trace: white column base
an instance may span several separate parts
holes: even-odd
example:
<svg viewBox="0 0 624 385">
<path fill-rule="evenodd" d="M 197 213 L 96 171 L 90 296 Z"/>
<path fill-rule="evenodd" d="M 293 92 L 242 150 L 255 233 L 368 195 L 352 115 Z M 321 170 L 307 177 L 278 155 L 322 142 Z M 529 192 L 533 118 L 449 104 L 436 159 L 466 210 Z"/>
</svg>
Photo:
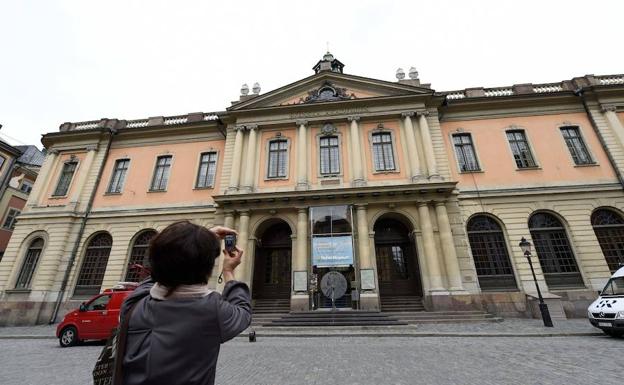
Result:
<svg viewBox="0 0 624 385">
<path fill-rule="evenodd" d="M 298 182 L 296 186 L 295 185 L 295 190 L 298 191 L 305 191 L 310 189 L 310 187 L 308 183 L 306 182 Z"/>
</svg>

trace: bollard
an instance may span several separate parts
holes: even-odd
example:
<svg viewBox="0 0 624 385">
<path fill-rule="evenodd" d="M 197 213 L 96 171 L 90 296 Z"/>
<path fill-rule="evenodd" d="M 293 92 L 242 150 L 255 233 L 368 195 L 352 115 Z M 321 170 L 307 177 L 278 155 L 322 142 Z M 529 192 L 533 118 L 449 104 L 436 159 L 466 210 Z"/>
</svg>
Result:
<svg viewBox="0 0 624 385">
<path fill-rule="evenodd" d="M 252 329 L 249 333 L 249 342 L 256 342 L 256 334 L 255 330 Z"/>
</svg>

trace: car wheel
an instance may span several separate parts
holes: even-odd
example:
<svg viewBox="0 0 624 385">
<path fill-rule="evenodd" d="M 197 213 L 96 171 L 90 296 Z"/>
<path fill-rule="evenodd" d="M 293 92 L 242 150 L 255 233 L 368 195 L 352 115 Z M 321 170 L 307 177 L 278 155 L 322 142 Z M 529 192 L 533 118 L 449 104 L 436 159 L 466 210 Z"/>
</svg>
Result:
<svg viewBox="0 0 624 385">
<path fill-rule="evenodd" d="M 75 346 L 78 342 L 78 337 L 76 328 L 72 326 L 71 326 L 64 329 L 63 330 L 60 335 L 59 339 L 59 343 L 61 347 L 68 347 Z"/>
</svg>

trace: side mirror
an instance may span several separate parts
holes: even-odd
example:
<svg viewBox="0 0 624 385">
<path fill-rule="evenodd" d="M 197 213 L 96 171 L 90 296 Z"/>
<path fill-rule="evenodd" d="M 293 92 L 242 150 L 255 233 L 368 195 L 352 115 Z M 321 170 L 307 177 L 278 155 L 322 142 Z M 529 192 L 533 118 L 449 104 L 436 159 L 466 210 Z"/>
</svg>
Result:
<svg viewBox="0 0 624 385">
<path fill-rule="evenodd" d="M 85 303 L 81 303 L 79 309 L 80 312 L 84 312 L 88 310 L 87 309 Z"/>
<path fill-rule="evenodd" d="M 601 296 L 601 292 L 603 292 L 599 290 L 598 292 L 597 290 L 597 295 L 600 296 Z"/>
</svg>

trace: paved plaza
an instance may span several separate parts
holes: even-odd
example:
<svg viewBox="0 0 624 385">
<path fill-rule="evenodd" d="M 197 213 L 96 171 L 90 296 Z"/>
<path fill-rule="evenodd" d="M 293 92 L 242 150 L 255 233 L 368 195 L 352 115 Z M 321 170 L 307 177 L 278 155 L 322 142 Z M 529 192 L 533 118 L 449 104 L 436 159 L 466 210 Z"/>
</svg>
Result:
<svg viewBox="0 0 624 385">
<path fill-rule="evenodd" d="M 564 337 L 391 337 L 261 338 L 254 344 L 241 337 L 222 346 L 217 373 L 217 383 L 234 385 L 257 384 L 493 384 L 562 384 L 566 385 L 596 383 L 622 385 L 624 376 L 624 339 L 616 339 L 603 336 L 568 336 Z M 65 349 L 58 347 L 57 341 L 50 339 L 0 339 L 0 385 L 82 385 L 90 383 L 90 371 L 97 356 L 102 348 L 102 344 L 91 344 Z"/>
</svg>

